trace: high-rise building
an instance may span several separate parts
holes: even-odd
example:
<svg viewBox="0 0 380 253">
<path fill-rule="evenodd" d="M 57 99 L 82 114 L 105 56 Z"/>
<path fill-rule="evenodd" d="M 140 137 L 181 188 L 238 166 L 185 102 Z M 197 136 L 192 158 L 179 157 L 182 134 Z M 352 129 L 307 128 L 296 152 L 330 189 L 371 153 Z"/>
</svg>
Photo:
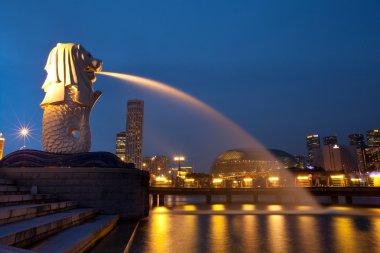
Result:
<svg viewBox="0 0 380 253">
<path fill-rule="evenodd" d="M 379 147 L 380 145 L 380 130 L 378 129 L 372 129 L 374 130 L 369 130 L 366 132 L 367 138 L 367 146 L 370 147 Z"/>
<path fill-rule="evenodd" d="M 142 169 L 145 170 L 149 171 L 151 174 L 158 175 L 165 173 L 166 173 L 169 168 L 169 158 L 166 156 L 153 156 L 151 157 L 144 157 L 142 165 Z"/>
<path fill-rule="evenodd" d="M 315 135 L 308 135 L 306 138 L 307 151 L 308 161 L 309 164 L 313 164 L 315 155 L 315 150 L 319 148 L 320 148 L 320 139 L 319 135 L 313 134 Z"/>
<path fill-rule="evenodd" d="M 368 171 L 379 171 L 380 169 L 380 147 L 368 147 L 366 148 L 365 149 L 365 170 Z"/>
<path fill-rule="evenodd" d="M 305 156 L 299 155 L 297 156 L 295 156 L 295 158 L 297 162 L 296 166 L 297 168 L 301 168 L 301 169 L 305 168 L 306 164 L 306 160 L 307 160 Z"/>
<path fill-rule="evenodd" d="M 364 134 L 354 133 L 348 136 L 349 140 L 349 144 L 350 146 L 355 148 L 356 150 L 357 157 L 358 161 L 358 169 L 362 172 L 366 171 L 366 162 L 365 149 L 365 145 Z"/>
<path fill-rule="evenodd" d="M 325 146 L 328 145 L 333 145 L 333 146 L 338 144 L 337 136 L 327 136 L 323 138 L 323 142 Z"/>
<path fill-rule="evenodd" d="M 4 150 L 4 146 L 5 138 L 3 138 L 1 131 L 0 133 L 0 160 L 2 159 Z"/>
<path fill-rule="evenodd" d="M 144 106 L 144 100 L 129 100 L 127 103 L 127 111 L 126 134 L 126 144 L 125 161 L 128 163 L 134 163 L 136 168 L 141 169 L 142 167 L 142 154 L 143 128 Z"/>
<path fill-rule="evenodd" d="M 349 145 L 354 146 L 357 148 L 361 148 L 365 146 L 364 136 L 363 134 L 353 133 L 348 136 L 349 140 Z"/>
<path fill-rule="evenodd" d="M 116 155 L 123 161 L 125 161 L 126 147 L 126 133 L 125 131 L 123 132 L 117 133 L 116 138 Z"/>
</svg>

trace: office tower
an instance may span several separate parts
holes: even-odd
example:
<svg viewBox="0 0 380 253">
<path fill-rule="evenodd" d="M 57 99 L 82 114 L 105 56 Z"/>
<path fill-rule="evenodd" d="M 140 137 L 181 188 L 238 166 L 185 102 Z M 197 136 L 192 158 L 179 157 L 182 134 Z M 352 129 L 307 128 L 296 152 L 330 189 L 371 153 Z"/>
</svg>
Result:
<svg viewBox="0 0 380 253">
<path fill-rule="evenodd" d="M 145 170 L 149 171 L 151 174 L 158 175 L 164 174 L 168 171 L 169 167 L 169 158 L 166 156 L 153 156 L 151 157 L 144 157 L 142 165 L 142 169 Z"/>
<path fill-rule="evenodd" d="M 119 132 L 121 133 L 117 133 L 116 138 L 116 155 L 123 161 L 125 161 L 126 147 L 126 132 Z"/>
<path fill-rule="evenodd" d="M 306 138 L 307 151 L 308 161 L 309 164 L 313 164 L 315 155 L 315 151 L 319 148 L 320 148 L 320 139 L 319 135 L 308 135 Z"/>
<path fill-rule="evenodd" d="M 366 132 L 367 138 L 367 146 L 370 147 L 379 147 L 380 145 L 380 131 L 379 129 L 375 129 L 373 130 L 369 130 Z"/>
<path fill-rule="evenodd" d="M 325 146 L 327 145 L 331 145 L 333 146 L 338 144 L 337 137 L 338 136 L 327 136 L 323 138 L 323 142 Z"/>
<path fill-rule="evenodd" d="M 2 133 L 0 131 L 0 160 L 2 159 L 4 150 L 4 146 L 5 138 L 2 137 Z"/>
<path fill-rule="evenodd" d="M 362 172 L 366 171 L 366 164 L 365 145 L 364 135 L 363 134 L 353 133 L 348 136 L 349 140 L 349 144 L 351 147 L 355 147 L 356 149 L 358 164 L 359 171 Z"/>
<path fill-rule="evenodd" d="M 349 140 L 349 145 L 354 146 L 357 148 L 361 148 L 365 146 L 364 136 L 363 134 L 353 133 L 348 136 Z"/>
<path fill-rule="evenodd" d="M 304 156 L 298 155 L 300 156 L 295 156 L 296 162 L 297 162 L 296 167 L 301 169 L 305 168 L 306 164 L 306 160 L 307 160 L 305 156 Z"/>
<path fill-rule="evenodd" d="M 143 130 L 144 104 L 144 101 L 140 100 L 129 100 L 127 103 L 127 111 L 126 134 L 126 144 L 125 161 L 128 163 L 134 163 L 136 168 L 141 169 L 142 161 L 142 152 Z"/>
</svg>

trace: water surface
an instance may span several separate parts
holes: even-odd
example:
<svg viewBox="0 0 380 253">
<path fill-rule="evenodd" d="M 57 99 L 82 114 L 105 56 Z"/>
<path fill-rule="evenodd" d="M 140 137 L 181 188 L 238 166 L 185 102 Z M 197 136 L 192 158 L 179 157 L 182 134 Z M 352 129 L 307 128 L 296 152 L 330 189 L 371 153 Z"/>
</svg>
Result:
<svg viewBox="0 0 380 253">
<path fill-rule="evenodd" d="M 259 205 L 249 204 L 215 204 L 209 205 L 196 203 L 174 205 L 170 207 L 158 207 L 153 209 L 149 218 L 142 221 L 134 239 L 130 252 L 173 252 L 177 253 L 198 252 L 271 252 L 289 253 L 294 252 L 379 252 L 380 240 L 380 209 L 372 208 L 329 207 L 316 210 L 309 206 L 278 205 L 264 204 Z"/>
</svg>

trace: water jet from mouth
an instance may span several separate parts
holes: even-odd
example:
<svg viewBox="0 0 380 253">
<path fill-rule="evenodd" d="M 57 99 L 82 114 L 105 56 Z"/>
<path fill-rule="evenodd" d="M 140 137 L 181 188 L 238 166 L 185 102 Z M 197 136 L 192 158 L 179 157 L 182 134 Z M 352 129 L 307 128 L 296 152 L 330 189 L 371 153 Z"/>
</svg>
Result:
<svg viewBox="0 0 380 253">
<path fill-rule="evenodd" d="M 222 126 L 226 132 L 226 134 L 233 134 L 236 139 L 251 148 L 255 149 L 266 150 L 265 155 L 269 158 L 273 159 L 273 155 L 260 143 L 256 140 L 246 131 L 239 126 L 234 122 L 219 112 L 200 100 L 178 89 L 161 82 L 146 78 L 133 75 L 110 72 L 98 72 L 97 74 L 113 77 L 122 80 L 139 87 L 151 90 L 163 95 L 168 95 L 173 99 L 182 103 L 185 103 L 196 108 L 204 114 L 208 116 L 218 123 L 218 125 Z M 298 199 L 302 200 L 315 207 L 319 207 L 316 200 L 303 188 L 299 188 L 299 194 Z M 294 180 L 293 175 L 285 169 L 286 171 L 285 175 L 288 180 Z"/>
</svg>

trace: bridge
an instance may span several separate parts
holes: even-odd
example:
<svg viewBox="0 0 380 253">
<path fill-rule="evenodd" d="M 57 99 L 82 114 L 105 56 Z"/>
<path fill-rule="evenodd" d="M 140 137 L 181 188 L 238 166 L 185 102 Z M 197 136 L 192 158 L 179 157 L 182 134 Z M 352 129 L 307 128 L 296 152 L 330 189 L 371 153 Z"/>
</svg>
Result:
<svg viewBox="0 0 380 253">
<path fill-rule="evenodd" d="M 153 198 L 153 206 L 161 206 L 165 205 L 165 195 L 199 196 L 205 196 L 205 202 L 209 204 L 212 202 L 212 196 L 225 196 L 227 204 L 232 202 L 232 196 L 237 195 L 241 195 L 252 196 L 252 203 L 259 203 L 260 196 L 274 196 L 276 200 L 276 203 L 281 203 L 282 199 L 285 197 L 293 196 L 295 204 L 300 201 L 300 190 L 303 189 L 315 196 L 323 196 L 332 198 L 330 203 L 337 204 L 340 196 L 344 197 L 346 204 L 352 204 L 352 197 L 380 197 L 380 187 L 303 187 L 305 188 L 297 187 L 287 187 L 265 188 L 187 188 L 165 187 L 151 187 L 149 191 Z"/>
</svg>

